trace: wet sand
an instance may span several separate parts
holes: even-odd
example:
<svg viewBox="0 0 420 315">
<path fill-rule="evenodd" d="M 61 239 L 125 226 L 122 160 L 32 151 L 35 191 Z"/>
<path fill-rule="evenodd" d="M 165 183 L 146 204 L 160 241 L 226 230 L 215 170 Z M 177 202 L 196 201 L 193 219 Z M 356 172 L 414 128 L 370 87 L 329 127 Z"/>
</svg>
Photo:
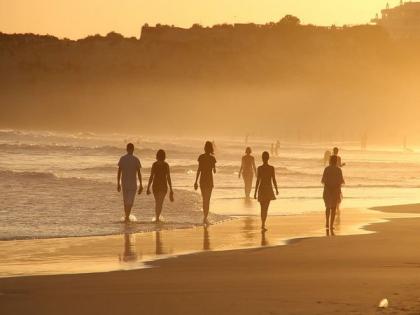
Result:
<svg viewBox="0 0 420 315">
<path fill-rule="evenodd" d="M 183 255 L 208 251 L 221 251 L 285 245 L 292 240 L 313 237 L 326 236 L 323 214 L 318 212 L 304 215 L 286 216 L 271 216 L 268 221 L 269 231 L 262 233 L 260 229 L 260 218 L 255 216 L 234 218 L 206 228 L 201 227 L 184 229 L 164 230 L 165 224 L 156 226 L 161 227 L 161 231 L 130 234 L 137 229 L 138 222 L 128 224 L 118 223 L 126 233 L 122 235 L 34 240 L 0 241 L 0 253 L 8 253 L 0 258 L 0 277 L 102 272 L 137 269 L 150 267 L 150 262 L 154 260 L 171 258 Z M 392 217 L 396 215 L 385 215 L 381 212 L 364 209 L 349 209 L 344 211 L 341 218 L 344 223 L 338 224 L 334 234 L 339 235 L 361 234 L 368 233 L 362 227 L 368 224 L 382 221 L 387 217 Z"/>
<path fill-rule="evenodd" d="M 173 248 L 173 252 L 182 252 L 183 246 L 177 245 L 180 238 L 191 245 L 185 248 L 185 253 L 206 249 L 206 242 L 213 251 L 181 256 L 175 259 L 156 260 L 148 263 L 152 268 L 102 273 L 4 278 L 0 280 L 0 314 L 7 314 L 252 314 L 418 314 L 420 310 L 420 252 L 417 248 L 420 242 L 419 219 L 420 205 L 380 208 L 388 214 L 355 210 L 349 211 L 343 210 L 340 227 L 335 236 L 306 238 L 312 234 L 325 235 L 325 230 L 313 227 L 322 226 L 323 218 L 320 214 L 309 215 L 305 220 L 302 216 L 270 218 L 270 229 L 265 236 L 267 244 L 277 245 L 294 233 L 294 239 L 288 246 L 269 246 L 238 250 L 228 250 L 231 244 L 248 241 L 247 247 L 261 246 L 263 239 L 256 221 L 246 223 L 244 218 L 209 227 L 207 240 L 203 229 L 194 229 L 198 239 L 188 240 L 177 231 L 161 232 L 161 244 L 151 237 L 150 250 L 144 249 L 144 253 Z M 113 254 L 115 260 L 120 258 L 115 252 L 123 253 L 121 260 L 139 259 L 139 251 L 148 246 L 126 246 L 125 236 L 114 236 L 103 242 L 104 238 L 91 238 L 89 246 L 80 238 L 78 245 L 63 244 L 54 251 L 51 244 L 44 244 L 44 251 L 38 250 L 39 257 L 27 253 L 27 259 L 35 265 L 36 259 L 42 260 L 49 245 L 51 249 L 50 260 L 61 261 L 67 256 L 70 260 L 78 256 L 83 264 L 90 260 L 93 272 L 100 260 Z M 25 251 L 33 252 L 34 248 L 19 242 L 14 243 L 17 252 L 10 253 L 11 248 L 1 248 L 2 256 L 7 253 L 8 258 L 1 258 L 1 271 L 19 268 L 12 264 L 14 255 L 25 255 Z M 223 232 L 229 223 L 231 228 L 242 228 L 242 234 L 235 241 L 235 235 Z M 374 223 L 365 228 L 365 234 L 344 236 L 360 231 L 361 222 L 358 218 Z M 390 302 L 390 309 L 378 310 L 376 306 L 385 296 Z M 94 255 L 85 252 L 104 253 L 95 267 Z M 300 225 L 309 227 L 309 233 L 300 233 Z M 413 213 L 412 217 L 401 215 L 392 213 Z M 45 240 L 37 242 L 53 242 L 58 240 Z M 388 222 L 384 222 L 384 218 L 393 218 Z M 256 227 L 245 228 L 246 224 Z M 138 235 L 135 244 L 139 244 Z"/>
</svg>

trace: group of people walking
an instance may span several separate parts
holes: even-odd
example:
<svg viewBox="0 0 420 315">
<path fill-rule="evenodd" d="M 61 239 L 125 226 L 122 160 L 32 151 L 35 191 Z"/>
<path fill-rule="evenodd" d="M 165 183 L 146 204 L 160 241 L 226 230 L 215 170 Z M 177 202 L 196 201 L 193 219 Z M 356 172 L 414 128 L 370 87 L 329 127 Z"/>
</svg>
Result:
<svg viewBox="0 0 420 315">
<path fill-rule="evenodd" d="M 250 199 L 254 174 L 256 178 L 254 197 L 260 203 L 261 213 L 261 230 L 266 231 L 266 221 L 270 203 L 279 193 L 276 178 L 275 168 L 269 164 L 270 155 L 266 150 L 262 154 L 262 164 L 257 169 L 251 148 L 247 147 L 245 151 L 239 172 L 239 177 L 243 177 L 245 189 L 245 197 Z M 127 146 L 127 154 L 121 157 L 118 164 L 117 189 L 123 192 L 124 209 L 126 222 L 130 222 L 130 215 L 136 193 L 140 195 L 143 191 L 140 160 L 134 154 L 134 145 L 130 142 Z M 344 183 L 341 159 L 338 155 L 338 149 L 334 148 L 334 154 L 329 157 L 329 165 L 325 168 L 322 179 L 324 186 L 323 198 L 326 206 L 326 229 L 333 229 L 336 212 L 342 198 L 341 187 Z M 170 201 L 174 201 L 174 196 L 169 166 L 166 161 L 166 154 L 164 150 L 159 150 L 156 155 L 156 162 L 153 163 L 147 187 L 147 195 L 151 194 L 151 186 L 155 201 L 155 222 L 160 222 L 163 204 L 169 188 L 169 195 Z M 198 165 L 194 185 L 195 191 L 200 187 L 203 205 L 203 225 L 209 225 L 208 217 L 210 208 L 210 201 L 214 185 L 213 176 L 216 172 L 216 159 L 214 155 L 214 147 L 212 142 L 206 141 L 204 148 L 204 153 L 198 157 Z M 137 177 L 140 184 L 137 188 Z"/>
</svg>

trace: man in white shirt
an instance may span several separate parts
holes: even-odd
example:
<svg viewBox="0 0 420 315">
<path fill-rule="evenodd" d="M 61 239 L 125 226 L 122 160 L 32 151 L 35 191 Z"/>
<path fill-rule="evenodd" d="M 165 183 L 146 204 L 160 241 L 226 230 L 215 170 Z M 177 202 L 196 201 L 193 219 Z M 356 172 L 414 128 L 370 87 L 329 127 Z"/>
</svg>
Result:
<svg viewBox="0 0 420 315">
<path fill-rule="evenodd" d="M 137 189 L 137 175 L 139 180 L 140 185 L 138 190 L 138 194 L 141 194 L 143 190 L 142 181 L 141 170 L 141 165 L 140 161 L 137 157 L 133 155 L 134 149 L 134 145 L 131 143 L 127 143 L 127 154 L 121 157 L 118 163 L 117 188 L 118 192 L 123 191 L 124 210 L 125 214 L 125 221 L 129 223 L 129 218 L 132 208 L 134 202 L 135 196 Z"/>
</svg>

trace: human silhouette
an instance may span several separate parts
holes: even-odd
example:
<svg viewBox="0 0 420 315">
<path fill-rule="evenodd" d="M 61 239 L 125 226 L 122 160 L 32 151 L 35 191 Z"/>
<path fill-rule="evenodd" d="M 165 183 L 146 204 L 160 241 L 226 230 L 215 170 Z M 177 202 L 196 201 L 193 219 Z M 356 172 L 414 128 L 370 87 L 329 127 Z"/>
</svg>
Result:
<svg viewBox="0 0 420 315">
<path fill-rule="evenodd" d="M 414 151 L 408 147 L 407 142 L 407 136 L 404 136 L 403 141 L 403 150 L 406 152 L 410 152 L 410 153 Z"/>
<path fill-rule="evenodd" d="M 213 154 L 215 154 L 217 149 L 216 148 L 216 144 L 215 140 L 212 141 L 213 149 Z"/>
<path fill-rule="evenodd" d="M 214 156 L 214 151 L 212 142 L 206 141 L 204 148 L 205 153 L 200 155 L 198 159 L 198 167 L 196 175 L 196 179 L 194 184 L 194 188 L 196 191 L 200 185 L 201 193 L 203 201 L 203 225 L 209 225 L 208 217 L 210 205 L 210 200 L 212 192 L 214 186 L 213 181 L 213 173 L 216 173 L 216 160 Z M 198 186 L 198 179 L 200 184 Z"/>
<path fill-rule="evenodd" d="M 263 165 L 259 166 L 257 170 L 257 180 L 255 189 L 254 198 L 257 199 L 257 192 L 258 194 L 258 201 L 260 202 L 261 212 L 261 218 L 262 224 L 261 229 L 266 232 L 266 222 L 268 211 L 269 206 L 271 201 L 276 199 L 273 189 L 273 184 L 276 191 L 277 196 L 278 194 L 278 189 L 275 175 L 275 171 L 274 167 L 268 164 L 269 158 L 270 157 L 269 153 L 265 151 L 262 156 Z"/>
<path fill-rule="evenodd" d="M 361 149 L 362 151 L 366 151 L 367 147 L 368 136 L 366 131 L 365 134 L 364 132 L 361 138 Z"/>
<path fill-rule="evenodd" d="M 275 146 L 274 152 L 276 157 L 279 157 L 279 153 L 280 147 L 281 145 L 279 140 L 277 140 Z"/>
<path fill-rule="evenodd" d="M 155 217 L 154 222 L 159 223 L 160 221 L 160 217 L 162 210 L 164 200 L 168 189 L 168 184 L 170 191 L 170 200 L 173 201 L 173 192 L 169 165 L 166 161 L 166 155 L 165 151 L 160 149 L 156 155 L 156 162 L 153 163 L 147 189 L 147 194 L 150 195 L 150 186 L 152 186 L 153 193 L 155 200 Z"/>
<path fill-rule="evenodd" d="M 125 217 L 125 222 L 129 222 L 129 219 L 134 201 L 137 188 L 137 180 L 136 175 L 138 176 L 139 184 L 138 194 L 141 194 L 143 190 L 142 182 L 141 169 L 141 165 L 140 161 L 134 154 L 134 146 L 131 142 L 126 145 L 127 154 L 121 157 L 118 163 L 117 186 L 118 193 L 119 192 L 123 191 L 123 197 Z"/>
<path fill-rule="evenodd" d="M 331 155 L 331 151 L 327 150 L 326 152 L 325 150 L 324 157 L 324 167 L 328 166 L 329 164 L 330 159 Z"/>
<path fill-rule="evenodd" d="M 330 159 L 330 165 L 325 168 L 321 181 L 324 185 L 323 198 L 325 203 L 326 211 L 326 229 L 334 229 L 334 222 L 336 214 L 336 211 L 341 200 L 341 186 L 345 183 L 344 180 L 341 168 L 337 164 L 337 156 L 333 155 Z"/>
<path fill-rule="evenodd" d="M 337 162 L 336 162 L 338 167 L 341 168 L 345 166 L 347 164 L 343 163 L 342 164 L 342 160 L 340 156 L 338 155 L 339 151 L 338 147 L 334 147 L 333 150 L 333 156 L 336 156 L 337 158 Z M 343 198 L 343 196 L 341 195 L 338 203 L 336 211 L 337 215 L 337 223 L 339 223 L 341 219 L 340 216 L 340 205 Z"/>
<path fill-rule="evenodd" d="M 249 199 L 251 194 L 253 179 L 254 174 L 256 174 L 256 170 L 255 161 L 254 157 L 251 155 L 252 151 L 250 147 L 247 147 L 245 153 L 245 154 L 242 158 L 241 167 L 239 171 L 239 178 L 240 178 L 242 174 L 243 181 L 244 179 L 245 191 L 245 197 Z"/>
<path fill-rule="evenodd" d="M 342 163 L 342 160 L 340 156 L 338 155 L 339 151 L 338 147 L 334 147 L 333 150 L 333 156 L 336 156 L 337 158 L 337 166 L 341 168 L 342 167 L 346 165 L 345 163 Z"/>
</svg>

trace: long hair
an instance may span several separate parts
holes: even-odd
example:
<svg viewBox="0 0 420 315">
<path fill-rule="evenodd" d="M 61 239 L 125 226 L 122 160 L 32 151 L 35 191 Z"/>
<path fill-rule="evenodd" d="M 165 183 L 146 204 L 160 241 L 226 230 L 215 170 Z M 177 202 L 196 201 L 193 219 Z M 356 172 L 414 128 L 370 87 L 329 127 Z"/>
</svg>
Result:
<svg viewBox="0 0 420 315">
<path fill-rule="evenodd" d="M 206 141 L 204 148 L 205 153 L 213 155 L 214 154 L 214 150 L 212 142 L 208 141 Z"/>
<path fill-rule="evenodd" d="M 161 161 L 165 161 L 166 157 L 166 152 L 164 150 L 160 149 L 159 151 L 158 149 L 156 156 L 156 160 Z"/>
</svg>

